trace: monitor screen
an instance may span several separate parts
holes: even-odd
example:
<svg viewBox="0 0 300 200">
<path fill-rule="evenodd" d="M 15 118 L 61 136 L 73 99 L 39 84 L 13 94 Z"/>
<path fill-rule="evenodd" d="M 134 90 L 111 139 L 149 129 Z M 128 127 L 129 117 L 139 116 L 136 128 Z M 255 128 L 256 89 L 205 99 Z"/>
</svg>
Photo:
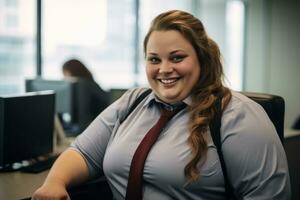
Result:
<svg viewBox="0 0 300 200">
<path fill-rule="evenodd" d="M 24 160 L 26 160 L 50 153 L 53 151 L 53 141 L 55 94 L 52 92 L 33 92 L 20 95 L 4 96 L 0 96 L 0 165 L 2 169 L 7 165 Z"/>
<path fill-rule="evenodd" d="M 106 108 L 109 99 L 105 91 L 102 90 L 95 82 L 82 79 L 53 80 L 50 80 L 39 78 L 34 79 L 26 79 L 26 92 L 32 91 L 53 90 L 56 94 L 56 111 L 59 115 L 67 136 L 73 136 L 77 135 L 82 132 L 101 111 Z"/>
<path fill-rule="evenodd" d="M 73 80 L 47 80 L 38 78 L 36 79 L 27 79 L 25 84 L 26 90 L 26 92 L 41 91 L 48 90 L 52 90 L 55 92 L 56 96 L 56 109 L 55 107 L 56 112 L 61 113 L 69 113 L 71 116 L 73 113 L 72 106 L 72 99 L 71 101 L 73 94 L 72 94 L 75 81 Z"/>
</svg>

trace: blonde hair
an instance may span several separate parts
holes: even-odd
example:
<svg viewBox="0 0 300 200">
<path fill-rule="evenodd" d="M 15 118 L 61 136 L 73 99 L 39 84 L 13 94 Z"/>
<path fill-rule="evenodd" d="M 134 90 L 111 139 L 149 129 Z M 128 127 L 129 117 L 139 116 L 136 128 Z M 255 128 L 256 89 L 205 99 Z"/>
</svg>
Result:
<svg viewBox="0 0 300 200">
<path fill-rule="evenodd" d="M 203 25 L 200 20 L 187 12 L 176 10 L 170 10 L 172 11 L 165 12 L 159 15 L 153 20 L 149 30 L 144 40 L 144 51 L 146 55 L 147 45 L 150 36 L 153 31 L 163 31 L 174 30 L 180 32 L 184 38 L 188 40 L 191 43 L 195 50 L 200 64 L 201 70 L 200 77 L 198 81 L 192 89 L 192 104 L 189 111 L 190 115 L 189 124 L 190 135 L 187 142 L 190 144 L 192 152 L 192 157 L 188 164 L 185 167 L 185 175 L 189 182 L 197 180 L 200 174 L 198 167 L 200 160 L 204 161 L 207 151 L 207 140 L 205 136 L 206 135 L 210 120 L 213 118 L 215 111 L 215 103 L 217 98 L 222 98 L 222 109 L 224 110 L 231 98 L 231 91 L 222 84 L 224 75 L 220 51 L 216 43 L 208 37 Z"/>
</svg>

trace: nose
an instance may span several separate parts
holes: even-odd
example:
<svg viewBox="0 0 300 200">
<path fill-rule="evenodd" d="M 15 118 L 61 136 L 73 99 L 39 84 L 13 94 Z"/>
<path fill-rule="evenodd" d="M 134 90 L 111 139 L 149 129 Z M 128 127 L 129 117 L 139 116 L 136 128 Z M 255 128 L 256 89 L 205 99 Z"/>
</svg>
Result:
<svg viewBox="0 0 300 200">
<path fill-rule="evenodd" d="M 160 66 L 159 68 L 159 72 L 162 73 L 170 73 L 174 70 L 173 69 L 172 63 L 171 63 L 167 61 L 163 61 Z"/>
</svg>

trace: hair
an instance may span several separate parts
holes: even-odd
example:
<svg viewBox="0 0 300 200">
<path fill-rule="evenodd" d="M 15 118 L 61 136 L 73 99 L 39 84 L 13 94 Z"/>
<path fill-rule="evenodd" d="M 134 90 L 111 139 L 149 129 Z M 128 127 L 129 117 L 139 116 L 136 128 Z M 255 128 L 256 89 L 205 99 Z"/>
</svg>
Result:
<svg viewBox="0 0 300 200">
<path fill-rule="evenodd" d="M 190 133 L 188 141 L 192 151 L 192 157 L 185 167 L 185 175 L 188 180 L 188 183 L 197 180 L 200 174 L 199 167 L 205 161 L 207 152 L 207 133 L 210 120 L 212 119 L 216 111 L 215 104 L 217 98 L 222 98 L 222 112 L 228 104 L 231 98 L 231 91 L 223 85 L 224 74 L 221 59 L 221 54 L 218 45 L 211 39 L 208 36 L 201 21 L 192 15 L 186 12 L 177 10 L 172 10 L 159 14 L 152 22 L 150 28 L 144 40 L 144 52 L 146 56 L 147 44 L 150 36 L 153 31 L 165 31 L 174 30 L 179 32 L 183 37 L 189 41 L 195 50 L 197 55 L 201 70 L 199 80 L 194 86 L 191 93 L 192 101 L 189 111 L 190 116 L 188 125 Z"/>
<path fill-rule="evenodd" d="M 80 61 L 76 59 L 70 59 L 63 64 L 62 69 L 64 71 L 65 71 L 69 72 L 72 77 L 81 78 L 92 80 L 93 80 L 93 77 L 91 73 L 85 65 Z"/>
</svg>

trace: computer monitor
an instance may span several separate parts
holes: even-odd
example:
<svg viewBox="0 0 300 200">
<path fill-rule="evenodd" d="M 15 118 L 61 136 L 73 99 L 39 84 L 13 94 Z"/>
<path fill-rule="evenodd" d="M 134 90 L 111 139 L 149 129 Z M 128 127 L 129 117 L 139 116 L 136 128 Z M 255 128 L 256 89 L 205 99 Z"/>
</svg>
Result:
<svg viewBox="0 0 300 200">
<path fill-rule="evenodd" d="M 34 79 L 26 79 L 26 92 L 34 91 L 53 90 L 56 94 L 56 111 L 59 115 L 67 136 L 75 136 L 81 133 L 102 110 L 107 106 L 109 98 L 107 97 L 105 92 L 94 82 L 83 79 L 52 80 L 50 80 L 39 78 Z"/>
<path fill-rule="evenodd" d="M 55 110 L 61 120 L 63 126 L 66 131 L 66 134 L 75 135 L 80 134 L 78 133 L 83 130 L 80 127 L 80 119 L 78 119 L 79 115 L 78 114 L 79 110 L 78 103 L 79 83 L 76 79 L 62 80 L 50 80 L 39 78 L 33 79 L 26 79 L 25 84 L 26 92 L 52 90 L 55 94 L 56 103 Z"/>
<path fill-rule="evenodd" d="M 55 109 L 57 113 L 68 113 L 72 116 L 73 116 L 75 111 L 74 108 L 72 99 L 73 99 L 75 95 L 74 93 L 77 81 L 72 79 L 68 80 L 49 80 L 38 78 L 34 79 L 27 79 L 25 80 L 25 84 L 26 92 L 52 90 L 55 92 L 56 96 L 56 105 Z"/>
<path fill-rule="evenodd" d="M 17 95 L 4 96 L 0 96 L 0 169 L 4 169 L 8 167 L 13 163 L 34 158 L 51 153 L 53 150 L 53 142 L 55 99 L 55 94 L 49 91 L 47 92 L 35 92 Z"/>
</svg>

